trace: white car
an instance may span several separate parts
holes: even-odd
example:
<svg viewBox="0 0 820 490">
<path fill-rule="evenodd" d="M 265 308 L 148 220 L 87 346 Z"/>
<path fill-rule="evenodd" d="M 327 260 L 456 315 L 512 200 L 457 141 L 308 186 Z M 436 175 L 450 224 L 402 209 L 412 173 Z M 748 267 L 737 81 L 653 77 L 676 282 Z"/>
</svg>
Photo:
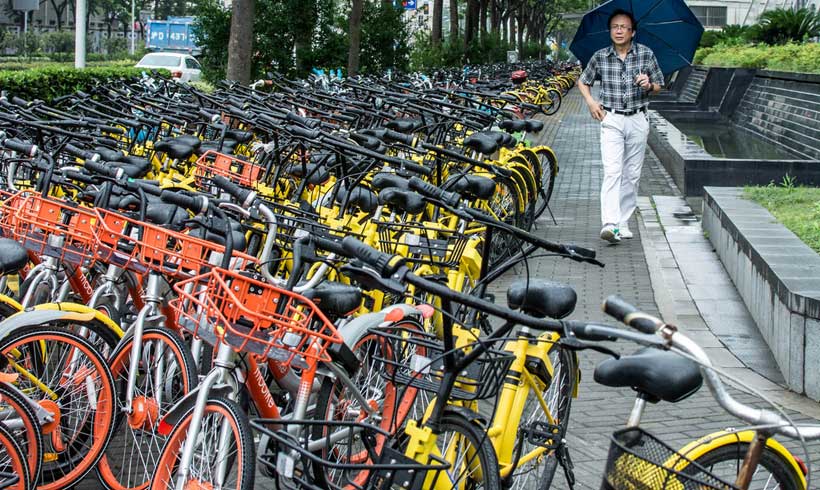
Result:
<svg viewBox="0 0 820 490">
<path fill-rule="evenodd" d="M 135 65 L 137 68 L 158 69 L 166 69 L 170 71 L 173 78 L 183 82 L 199 81 L 201 77 L 201 66 L 195 58 L 187 54 L 181 53 L 161 52 L 147 54 Z"/>
</svg>

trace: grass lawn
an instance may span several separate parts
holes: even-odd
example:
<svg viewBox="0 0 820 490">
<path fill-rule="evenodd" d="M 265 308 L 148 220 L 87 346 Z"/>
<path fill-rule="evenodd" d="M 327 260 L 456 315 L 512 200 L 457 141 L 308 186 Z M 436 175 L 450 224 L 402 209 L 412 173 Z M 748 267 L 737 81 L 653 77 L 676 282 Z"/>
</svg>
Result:
<svg viewBox="0 0 820 490">
<path fill-rule="evenodd" d="M 820 188 L 796 187 L 790 185 L 782 186 L 775 186 L 771 185 L 764 187 L 746 187 L 743 194 L 745 198 L 755 201 L 765 207 L 779 222 L 785 226 L 815 251 L 820 253 Z"/>
</svg>

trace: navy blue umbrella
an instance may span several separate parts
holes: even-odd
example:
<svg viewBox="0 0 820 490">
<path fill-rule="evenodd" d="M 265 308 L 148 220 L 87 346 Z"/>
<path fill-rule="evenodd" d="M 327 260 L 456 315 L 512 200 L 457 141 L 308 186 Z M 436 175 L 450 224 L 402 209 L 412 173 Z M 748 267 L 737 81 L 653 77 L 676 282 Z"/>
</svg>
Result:
<svg viewBox="0 0 820 490">
<path fill-rule="evenodd" d="M 608 19 L 612 12 L 619 9 L 632 13 L 638 25 L 637 31 L 633 41 L 647 46 L 652 49 L 664 74 L 669 74 L 691 63 L 705 28 L 682 0 L 610 0 L 584 15 L 579 28 L 569 48 L 581 62 L 585 66 L 596 51 L 612 44 L 607 23 Z"/>
</svg>

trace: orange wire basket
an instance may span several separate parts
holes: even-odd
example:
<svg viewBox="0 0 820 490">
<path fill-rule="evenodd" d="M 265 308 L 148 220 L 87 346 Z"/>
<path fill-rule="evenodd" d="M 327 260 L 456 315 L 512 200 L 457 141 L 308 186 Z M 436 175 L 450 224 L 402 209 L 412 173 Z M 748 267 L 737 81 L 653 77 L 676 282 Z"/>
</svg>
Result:
<svg viewBox="0 0 820 490">
<path fill-rule="evenodd" d="M 194 165 L 193 174 L 198 188 L 203 189 L 208 188 L 210 178 L 218 175 L 229 179 L 235 183 L 243 187 L 254 188 L 262 177 L 265 170 L 264 168 L 234 156 L 219 153 L 213 150 L 209 150 L 200 157 Z"/>
<path fill-rule="evenodd" d="M 225 251 L 225 246 L 187 234 L 137 220 L 112 211 L 98 209 L 100 225 L 96 255 L 98 260 L 140 273 L 154 271 L 177 279 L 186 278 L 197 275 L 219 263 Z M 234 251 L 232 255 L 234 266 L 242 268 L 258 260 L 249 255 Z"/>
<path fill-rule="evenodd" d="M 22 192 L 5 199 L 0 207 L 1 221 L 4 235 L 18 241 L 28 250 L 38 256 L 56 257 L 60 262 L 80 266 L 87 266 L 95 259 L 96 237 L 99 226 L 99 219 L 95 210 L 80 206 L 74 202 L 58 200 L 31 193 Z"/>
<path fill-rule="evenodd" d="M 334 326 L 313 302 L 303 296 L 268 284 L 249 276 L 242 272 L 215 268 L 207 273 L 176 283 L 173 288 L 179 296 L 169 303 L 177 315 L 177 324 L 202 339 L 215 345 L 217 341 L 225 342 L 238 352 L 247 352 L 299 367 L 309 367 L 319 361 L 331 361 L 327 350 L 330 345 L 342 342 L 342 338 Z"/>
</svg>

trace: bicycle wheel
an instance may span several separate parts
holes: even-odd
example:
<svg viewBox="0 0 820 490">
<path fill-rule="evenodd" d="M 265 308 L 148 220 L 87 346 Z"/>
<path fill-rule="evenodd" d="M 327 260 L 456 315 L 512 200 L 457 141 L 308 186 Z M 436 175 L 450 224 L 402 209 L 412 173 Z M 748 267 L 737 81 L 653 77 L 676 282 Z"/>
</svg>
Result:
<svg viewBox="0 0 820 490">
<path fill-rule="evenodd" d="M 17 442 L 13 433 L 0 422 L 0 489 L 19 490 L 28 490 L 33 488 L 33 483 L 25 460 L 23 451 Z"/>
<path fill-rule="evenodd" d="M 558 112 L 561 106 L 562 100 L 562 95 L 558 90 L 554 89 L 548 89 L 546 95 L 549 101 L 541 105 L 543 114 L 550 116 Z"/>
<path fill-rule="evenodd" d="M 18 443 L 28 464 L 30 477 L 32 482 L 38 482 L 43 460 L 43 436 L 34 411 L 24 396 L 10 385 L 4 382 L 0 382 L 0 422 L 5 424 Z"/>
<path fill-rule="evenodd" d="M 519 200 L 518 188 L 511 179 L 496 176 L 492 179 L 496 182 L 496 192 L 487 204 L 489 213 L 497 219 L 513 226 L 520 227 L 525 219 L 524 210 L 518 208 Z M 520 249 L 521 241 L 511 234 L 499 231 L 493 234 L 489 258 L 491 267 L 499 264 L 516 253 Z"/>
<path fill-rule="evenodd" d="M 535 150 L 537 156 L 539 161 L 541 172 L 541 188 L 544 194 L 545 202 L 543 206 L 536 210 L 538 212 L 543 212 L 549 202 L 553 193 L 555 182 L 555 178 L 558 173 L 558 163 L 555 154 L 549 149 L 541 147 Z"/>
<path fill-rule="evenodd" d="M 554 344 L 549 352 L 549 359 L 553 369 L 553 375 L 551 381 L 540 394 L 546 403 L 554 423 L 557 427 L 561 436 L 566 433 L 568 427 L 572 398 L 577 376 L 577 358 L 572 352 Z M 511 488 L 525 490 L 538 488 L 544 490 L 549 489 L 558 466 L 558 462 L 553 450 L 531 460 L 517 468 L 514 473 Z M 542 408 L 539 399 L 534 393 L 530 393 L 518 426 L 523 427 L 550 423 L 546 413 Z M 522 454 L 526 454 L 538 448 L 525 439 L 522 443 Z"/>
<path fill-rule="evenodd" d="M 254 488 L 255 454 L 254 442 L 247 416 L 235 402 L 221 398 L 212 398 L 207 401 L 200 428 L 193 451 L 193 455 L 183 488 L 215 488 L 244 490 Z M 172 430 L 161 452 L 150 488 L 157 490 L 165 490 L 175 487 L 179 474 L 179 460 L 186 441 L 194 410 L 193 407 Z M 225 435 L 226 445 L 220 450 L 220 438 Z"/>
<path fill-rule="evenodd" d="M 763 451 L 760 462 L 750 483 L 749 490 L 804 490 L 800 477 L 790 463 L 779 454 L 767 446 Z M 719 447 L 699 457 L 695 461 L 715 476 L 729 482 L 734 482 L 738 474 L 749 446 L 748 443 L 739 442 Z M 685 468 L 684 472 L 697 471 L 694 466 Z"/>
<path fill-rule="evenodd" d="M 0 350 L 3 354 L 4 373 L 25 373 L 17 378 L 15 386 L 56 416 L 55 421 L 43 427 L 44 438 L 43 463 L 39 490 L 55 490 L 69 487 L 84 477 L 98 461 L 112 434 L 114 411 L 114 382 L 104 358 L 82 337 L 50 325 L 20 328 L 1 341 Z"/>
<path fill-rule="evenodd" d="M 442 431 L 438 434 L 436 445 L 443 459 L 451 465 L 449 469 L 441 472 L 447 474 L 453 483 L 452 488 L 462 488 L 492 490 L 500 490 L 501 486 L 497 457 L 494 449 L 484 429 L 460 415 L 450 413 L 443 416 L 440 427 Z M 439 479 L 445 475 L 438 475 Z"/>
<path fill-rule="evenodd" d="M 197 379 L 194 361 L 185 343 L 171 330 L 158 326 L 145 329 L 132 406 L 126 407 L 126 393 L 133 343 L 133 336 L 126 337 L 111 357 L 111 369 L 118 391 L 118 405 L 115 435 L 107 447 L 97 469 L 98 476 L 105 486 L 111 490 L 138 489 L 147 488 L 154 471 L 165 439 L 156 432 L 156 426 L 169 409 L 196 385 Z"/>
</svg>

